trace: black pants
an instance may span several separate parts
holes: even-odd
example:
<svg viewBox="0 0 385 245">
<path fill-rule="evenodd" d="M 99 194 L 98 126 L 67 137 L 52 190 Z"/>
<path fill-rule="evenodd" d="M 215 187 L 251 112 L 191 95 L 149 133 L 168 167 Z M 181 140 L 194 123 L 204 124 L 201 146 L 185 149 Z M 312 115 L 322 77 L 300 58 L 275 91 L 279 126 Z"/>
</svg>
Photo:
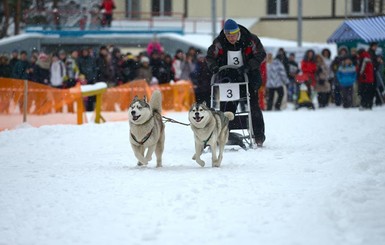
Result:
<svg viewBox="0 0 385 245">
<path fill-rule="evenodd" d="M 359 92 L 359 93 L 361 97 L 361 106 L 364 108 L 371 109 L 373 105 L 373 101 L 375 93 L 375 84 L 373 83 L 360 83 Z"/>
<path fill-rule="evenodd" d="M 277 88 L 269 88 L 268 90 L 268 94 L 267 109 L 268 111 L 272 110 L 274 99 L 275 92 L 279 93 L 278 94 L 278 97 L 274 106 L 276 110 L 280 110 L 281 109 L 281 105 L 283 98 L 284 94 L 284 90 L 283 87 L 279 87 Z"/>
<path fill-rule="evenodd" d="M 382 96 L 382 91 L 383 93 L 384 89 L 383 87 L 376 87 L 375 90 L 375 104 L 378 105 L 382 105 L 383 103 L 381 96 Z"/>
<path fill-rule="evenodd" d="M 112 14 L 104 14 L 104 17 L 103 22 L 105 23 L 102 23 L 102 26 L 106 26 L 111 27 L 112 19 L 113 19 Z"/>
<path fill-rule="evenodd" d="M 256 141 L 260 141 L 264 142 L 265 138 L 265 128 L 263 116 L 262 112 L 259 106 L 258 91 L 255 86 L 249 84 L 250 100 L 250 107 L 252 123 L 253 131 L 254 134 L 253 137 Z M 233 102 L 229 101 L 231 102 L 221 102 L 220 105 L 220 110 L 223 111 L 230 111 L 234 113 L 236 112 L 238 105 L 239 101 Z M 241 95 L 246 92 L 241 90 Z"/>
<path fill-rule="evenodd" d="M 340 106 L 342 101 L 341 100 L 341 87 L 338 81 L 335 81 L 333 92 L 333 94 L 334 102 L 336 106 Z"/>
<path fill-rule="evenodd" d="M 328 106 L 330 95 L 330 93 L 328 92 L 319 92 L 317 95 L 318 103 L 320 108 L 322 108 Z"/>
<path fill-rule="evenodd" d="M 349 108 L 353 106 L 353 86 L 342 87 L 341 85 L 342 104 L 344 108 Z"/>
</svg>

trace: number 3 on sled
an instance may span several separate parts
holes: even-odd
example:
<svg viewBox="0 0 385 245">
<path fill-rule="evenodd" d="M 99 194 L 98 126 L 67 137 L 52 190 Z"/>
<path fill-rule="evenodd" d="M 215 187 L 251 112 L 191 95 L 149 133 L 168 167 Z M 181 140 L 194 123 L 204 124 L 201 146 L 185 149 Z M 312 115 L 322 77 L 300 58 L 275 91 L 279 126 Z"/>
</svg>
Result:
<svg viewBox="0 0 385 245">
<path fill-rule="evenodd" d="M 219 87 L 219 91 L 220 101 L 235 101 L 240 99 L 239 84 L 234 84 L 228 83 L 230 84 L 220 84 Z"/>
</svg>

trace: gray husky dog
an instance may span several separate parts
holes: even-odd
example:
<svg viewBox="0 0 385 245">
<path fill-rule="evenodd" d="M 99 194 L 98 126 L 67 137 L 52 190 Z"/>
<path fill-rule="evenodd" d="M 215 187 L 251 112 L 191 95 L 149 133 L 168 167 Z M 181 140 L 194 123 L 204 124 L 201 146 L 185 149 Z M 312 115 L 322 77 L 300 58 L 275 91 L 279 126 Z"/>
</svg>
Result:
<svg viewBox="0 0 385 245">
<path fill-rule="evenodd" d="M 147 165 L 152 158 L 154 151 L 157 159 L 157 167 L 162 167 L 162 156 L 164 149 L 165 134 L 164 133 L 164 125 L 161 114 L 162 108 L 162 96 L 160 91 L 157 90 L 153 92 L 150 102 L 148 103 L 145 96 L 143 100 L 141 100 L 136 96 L 133 100 L 128 111 L 130 130 L 130 141 L 134 154 L 138 161 L 138 166 Z M 145 155 L 146 148 L 147 150 Z"/>
<path fill-rule="evenodd" d="M 189 120 L 191 124 L 191 128 L 194 134 L 195 146 L 195 153 L 192 159 L 196 161 L 199 165 L 203 167 L 205 163 L 200 157 L 204 149 L 208 145 L 210 145 L 212 153 L 212 167 L 220 167 L 223 156 L 224 147 L 228 140 L 229 135 L 228 122 L 234 119 L 234 114 L 231 112 L 225 112 L 217 111 L 210 109 L 204 101 L 202 104 L 197 103 L 193 104 L 189 111 Z M 217 145 L 219 149 L 219 154 L 217 157 Z"/>
</svg>

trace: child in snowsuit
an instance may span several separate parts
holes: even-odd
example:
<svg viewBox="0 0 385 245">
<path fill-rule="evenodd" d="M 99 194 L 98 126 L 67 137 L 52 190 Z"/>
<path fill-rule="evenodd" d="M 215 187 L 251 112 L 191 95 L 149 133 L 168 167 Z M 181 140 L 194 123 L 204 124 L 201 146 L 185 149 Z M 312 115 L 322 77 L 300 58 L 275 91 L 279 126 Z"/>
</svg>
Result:
<svg viewBox="0 0 385 245">
<path fill-rule="evenodd" d="M 344 108 L 349 108 L 353 106 L 353 86 L 356 80 L 357 76 L 357 74 L 356 69 L 351 60 L 350 57 L 345 57 L 338 69 L 336 75 L 338 80 L 341 87 L 342 103 Z"/>
</svg>

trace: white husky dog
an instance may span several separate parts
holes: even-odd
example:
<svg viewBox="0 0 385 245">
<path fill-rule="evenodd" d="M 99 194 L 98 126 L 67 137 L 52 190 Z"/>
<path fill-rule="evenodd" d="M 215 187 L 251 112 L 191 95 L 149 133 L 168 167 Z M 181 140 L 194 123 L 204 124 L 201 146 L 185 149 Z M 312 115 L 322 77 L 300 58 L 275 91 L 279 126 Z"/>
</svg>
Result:
<svg viewBox="0 0 385 245">
<path fill-rule="evenodd" d="M 193 160 L 195 160 L 199 165 L 203 167 L 205 163 L 200 157 L 204 149 L 208 145 L 210 145 L 212 153 L 212 167 L 220 167 L 222 161 L 224 148 L 228 140 L 229 132 L 228 125 L 229 121 L 234 120 L 234 114 L 231 112 L 225 112 L 217 111 L 213 110 L 206 106 L 205 102 L 201 104 L 196 103 L 191 106 L 189 113 L 189 120 L 191 124 L 191 128 L 194 134 L 195 144 L 195 153 L 193 156 Z M 218 157 L 216 150 L 218 144 L 219 151 Z"/>
<path fill-rule="evenodd" d="M 138 166 L 147 165 L 152 158 L 154 151 L 157 159 L 157 167 L 162 167 L 162 156 L 164 149 L 165 134 L 164 133 L 164 125 L 161 114 L 162 108 L 162 96 L 160 91 L 156 90 L 153 93 L 149 104 L 146 100 L 146 96 L 142 101 L 136 96 L 133 100 L 128 111 L 130 130 L 130 141 L 134 154 L 138 161 Z M 146 148 L 147 150 L 145 155 Z"/>
</svg>

